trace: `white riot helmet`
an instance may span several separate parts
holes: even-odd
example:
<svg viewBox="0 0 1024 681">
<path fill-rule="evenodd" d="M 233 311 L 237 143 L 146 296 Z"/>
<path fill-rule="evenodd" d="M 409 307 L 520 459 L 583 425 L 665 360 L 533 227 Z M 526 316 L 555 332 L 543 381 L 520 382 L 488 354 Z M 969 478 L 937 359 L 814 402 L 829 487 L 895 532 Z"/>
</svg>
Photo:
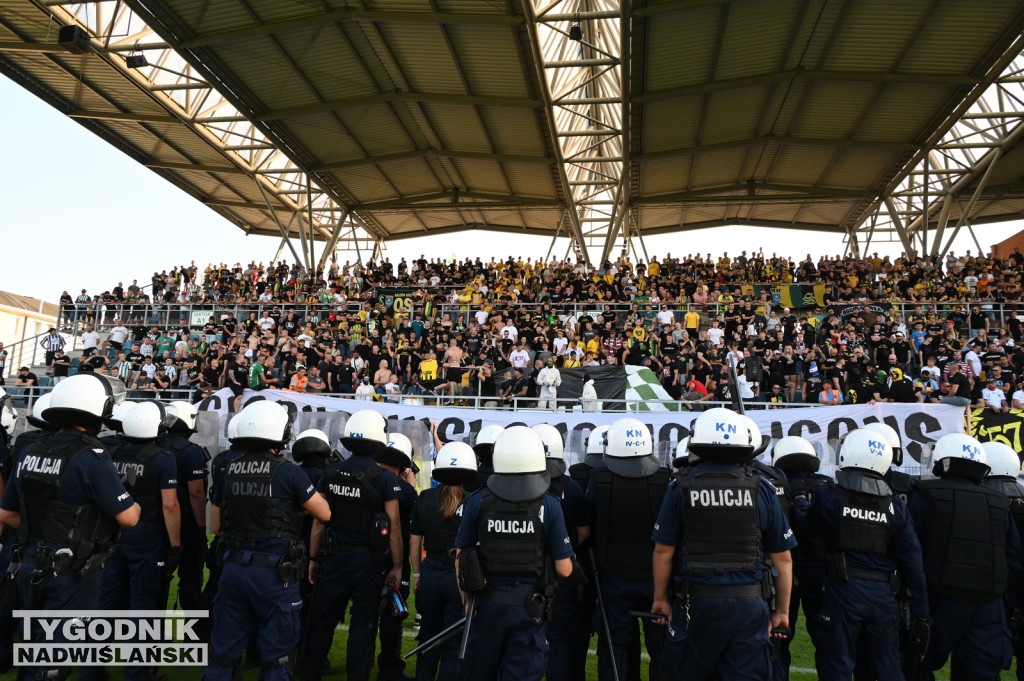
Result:
<svg viewBox="0 0 1024 681">
<path fill-rule="evenodd" d="M 238 436 L 238 426 L 240 422 L 236 414 L 235 416 L 230 418 L 227 425 L 227 438 L 232 444 Z"/>
<path fill-rule="evenodd" d="M 290 450 L 294 461 L 299 464 L 325 464 L 331 456 L 332 452 L 328 435 L 319 429 L 306 429 L 298 435 Z"/>
<path fill-rule="evenodd" d="M 678 443 L 676 449 L 675 456 L 672 461 L 673 468 L 680 470 L 690 465 L 689 438 L 682 438 Z"/>
<path fill-rule="evenodd" d="M 97 432 L 105 420 L 112 416 L 114 404 L 124 401 L 125 385 L 118 379 L 91 372 L 83 372 L 69 377 L 57 384 L 51 392 L 50 405 L 41 415 L 46 421 L 59 427 L 68 426 L 80 426 Z"/>
<path fill-rule="evenodd" d="M 887 424 L 880 422 L 871 422 L 863 426 L 864 429 L 873 431 L 882 434 L 887 440 L 892 448 L 893 456 L 893 465 L 898 466 L 902 465 L 903 461 L 903 454 L 901 438 L 896 430 Z"/>
<path fill-rule="evenodd" d="M 388 431 L 387 420 L 377 411 L 370 409 L 363 409 L 352 414 L 347 421 L 340 442 L 347 450 L 357 455 L 373 455 L 387 448 L 388 438 Z"/>
<path fill-rule="evenodd" d="M 764 452 L 770 444 L 771 440 L 770 436 L 766 437 L 761 433 L 758 425 L 752 418 L 742 413 L 741 417 L 746 425 L 750 434 L 751 445 L 754 449 L 753 455 L 754 459 Z"/>
<path fill-rule="evenodd" d="M 36 428 L 43 430 L 55 430 L 57 427 L 42 418 L 42 413 L 49 408 L 51 397 L 51 393 L 46 393 L 36 399 L 35 403 L 29 416 L 27 416 L 27 421 Z"/>
<path fill-rule="evenodd" d="M 477 478 L 477 470 L 476 455 L 472 447 L 463 442 L 454 441 L 443 445 L 437 454 L 432 472 L 432 476 L 438 483 L 446 485 L 461 485 L 473 483 Z"/>
<path fill-rule="evenodd" d="M 414 473 L 419 471 L 419 467 L 414 464 L 413 459 L 414 450 L 412 442 L 407 436 L 401 433 L 388 433 L 387 447 L 375 454 L 375 460 L 379 463 L 395 467 L 400 471 L 405 468 L 412 468 Z"/>
<path fill-rule="evenodd" d="M 605 465 L 611 472 L 624 477 L 635 478 L 647 477 L 660 469 L 660 462 L 653 454 L 653 442 L 650 431 L 644 423 L 635 418 L 625 417 L 617 420 L 611 424 L 607 433 L 607 445 L 605 451 Z"/>
<path fill-rule="evenodd" d="M 712 408 L 702 413 L 694 422 L 689 442 L 689 451 L 701 459 L 709 462 L 727 464 L 744 463 L 750 460 L 754 453 L 749 428 L 741 415 L 725 408 Z"/>
<path fill-rule="evenodd" d="M 267 448 L 279 448 L 285 446 L 291 438 L 291 420 L 285 406 L 265 399 L 248 403 L 233 419 L 238 421 L 237 435 L 233 442 L 236 447 L 245 450 L 255 450 Z"/>
<path fill-rule="evenodd" d="M 587 441 L 584 463 L 591 468 L 602 467 L 604 464 L 604 454 L 607 444 L 607 433 L 610 427 L 609 425 L 601 425 L 590 431 Z"/>
<path fill-rule="evenodd" d="M 494 471 L 488 479 L 488 487 L 495 495 L 504 500 L 513 502 L 530 501 L 541 497 L 550 488 L 550 476 L 547 471 L 544 444 L 541 438 L 536 432 L 525 426 L 512 426 L 503 430 L 494 443 L 493 457 Z"/>
<path fill-rule="evenodd" d="M 854 468 L 873 471 L 880 476 L 885 474 L 889 470 L 892 460 L 892 451 L 888 440 L 879 433 L 861 428 L 850 432 L 842 441 L 839 452 L 839 465 L 841 469 Z"/>
<path fill-rule="evenodd" d="M 990 468 L 989 477 L 1006 477 L 1016 480 L 1021 470 L 1021 461 L 1015 450 L 1003 443 L 990 441 L 982 444 L 985 454 L 987 464 Z"/>
<path fill-rule="evenodd" d="M 530 428 L 540 436 L 545 448 L 545 454 L 548 473 L 554 478 L 564 475 L 566 471 L 566 467 L 564 459 L 564 445 L 561 434 L 555 427 L 549 424 L 535 424 Z"/>
<path fill-rule="evenodd" d="M 12 406 L 10 398 L 4 389 L 0 387 L 0 427 L 10 435 L 13 434 L 17 419 L 17 414 Z"/>
<path fill-rule="evenodd" d="M 123 420 L 126 415 L 136 404 L 128 401 L 123 403 L 114 405 L 112 412 L 112 416 L 105 421 L 108 428 L 116 433 L 123 433 Z"/>
<path fill-rule="evenodd" d="M 175 418 L 170 430 L 185 432 L 191 434 L 196 432 L 198 416 L 198 410 L 193 404 L 183 401 L 172 401 L 167 406 L 168 413 Z"/>
<path fill-rule="evenodd" d="M 148 400 L 132 404 L 121 417 L 122 432 L 127 439 L 135 441 L 152 441 L 165 435 L 173 417 L 169 415 L 164 405 L 154 400 Z"/>
<path fill-rule="evenodd" d="M 478 432 L 473 448 L 478 458 L 481 470 L 486 470 L 492 468 L 492 457 L 494 445 L 497 438 L 504 430 L 503 426 L 495 424 L 490 424 L 485 426 Z"/>
<path fill-rule="evenodd" d="M 819 471 L 820 462 L 812 444 L 807 439 L 797 436 L 788 436 L 782 438 L 774 445 L 772 456 L 772 465 L 787 474 L 812 473 Z"/>
<path fill-rule="evenodd" d="M 981 481 L 989 472 L 984 448 L 978 440 L 968 435 L 961 433 L 951 433 L 940 438 L 935 445 L 932 453 L 933 461 L 933 474 L 939 477 L 950 475 L 962 477 L 976 481 Z"/>
</svg>

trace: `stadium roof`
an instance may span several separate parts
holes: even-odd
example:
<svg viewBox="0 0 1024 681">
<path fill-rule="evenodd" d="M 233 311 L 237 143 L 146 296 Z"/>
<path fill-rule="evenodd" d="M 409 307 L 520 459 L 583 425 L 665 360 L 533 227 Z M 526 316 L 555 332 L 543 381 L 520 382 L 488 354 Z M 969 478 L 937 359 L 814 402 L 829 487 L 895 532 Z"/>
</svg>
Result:
<svg viewBox="0 0 1024 681">
<path fill-rule="evenodd" d="M 389 239 L 476 229 L 564 236 L 608 254 L 618 239 L 729 224 L 747 224 L 840 232 L 897 235 L 910 247 L 939 252 L 943 234 L 974 222 L 1019 217 L 1024 208 L 1024 150 L 1017 145 L 1024 95 L 1015 59 L 1024 44 L 1024 1 L 964 0 L 622 0 L 175 0 L 69 3 L 58 0 L 0 0 L 0 70 L 250 233 L 299 237 L 305 261 L 323 260 L 339 241 L 363 247 Z M 58 28 L 73 24 L 88 32 L 88 44 L 57 41 Z M 328 241 L 318 255 L 313 240 Z"/>
</svg>

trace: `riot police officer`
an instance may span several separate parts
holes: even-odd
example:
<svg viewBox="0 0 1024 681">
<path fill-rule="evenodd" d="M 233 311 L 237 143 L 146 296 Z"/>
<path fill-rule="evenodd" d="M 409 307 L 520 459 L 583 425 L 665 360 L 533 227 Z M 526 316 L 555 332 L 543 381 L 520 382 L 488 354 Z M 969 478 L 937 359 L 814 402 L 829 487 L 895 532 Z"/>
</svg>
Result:
<svg viewBox="0 0 1024 681">
<path fill-rule="evenodd" d="M 653 595 L 651 556 L 653 545 L 648 532 L 654 525 L 667 490 L 670 473 L 653 454 L 653 441 L 648 427 L 635 418 L 626 417 L 613 422 L 606 433 L 605 468 L 592 469 L 586 494 L 590 510 L 594 549 L 611 640 L 609 645 L 602 635 L 598 640 L 599 678 L 603 681 L 613 678 L 612 664 L 620 678 L 631 678 L 639 673 L 640 660 L 629 654 L 641 636 L 636 618 L 628 614 L 630 610 L 646 610 Z M 644 619 L 644 641 L 650 658 L 649 679 L 661 679 L 660 657 L 666 629 Z M 603 630 L 603 622 L 594 622 L 595 628 Z"/>
<path fill-rule="evenodd" d="M 1021 462 L 1016 452 L 1008 445 L 998 442 L 984 442 L 983 446 L 990 471 L 984 482 L 985 486 L 997 490 L 1007 498 L 1018 536 L 1024 544 L 1024 488 L 1017 479 L 1021 469 Z M 1024 656 L 1024 613 L 1019 605 L 1011 604 L 1008 599 L 1004 599 L 1009 625 L 1014 656 L 1017 660 L 1016 675 L 1019 681 L 1024 680 L 1024 666 L 1021 661 Z"/>
<path fill-rule="evenodd" d="M 299 540 L 302 508 L 322 522 L 330 521 L 331 511 L 323 497 L 318 494 L 298 466 L 285 460 L 280 452 L 291 439 L 291 421 L 285 408 L 274 402 L 263 400 L 250 403 L 237 416 L 237 435 L 232 444 L 244 453 L 229 463 L 215 492 L 211 528 L 222 537 L 220 561 L 223 566 L 218 597 L 213 607 L 209 665 L 202 676 L 207 681 L 230 681 L 253 628 L 257 629 L 262 662 L 261 678 L 270 681 L 291 679 L 296 662 L 302 604 L 298 585 L 305 571 L 305 553 Z"/>
<path fill-rule="evenodd" d="M 105 610 L 157 610 L 167 608 L 167 592 L 163 589 L 168 584 L 181 555 L 180 512 L 177 495 L 176 463 L 173 455 L 158 444 L 157 440 L 165 434 L 170 418 L 162 404 L 155 401 L 144 401 L 132 405 L 122 418 L 122 427 L 127 443 L 112 453 L 111 458 L 128 491 L 141 508 L 140 519 L 135 526 L 122 531 L 101 575 L 101 586 L 98 607 Z M 130 666 L 125 669 L 125 679 L 147 679 L 153 676 L 153 667 Z M 82 670 L 80 677 L 84 679 L 100 678 L 99 668 L 91 667 Z"/>
<path fill-rule="evenodd" d="M 720 407 L 703 412 L 694 423 L 689 445 L 691 467 L 676 475 L 664 499 L 653 533 L 654 601 L 650 611 L 666 616 L 669 625 L 662 659 L 666 678 L 705 680 L 716 668 L 722 679 L 767 679 L 772 675 L 767 636 L 782 636 L 787 626 L 792 575 L 790 551 L 796 544 L 773 489 L 749 463 L 754 450 L 748 428 L 739 415 Z M 766 600 L 765 553 L 778 571 L 773 611 Z"/>
<path fill-rule="evenodd" d="M 340 443 L 352 454 L 349 458 L 327 469 L 318 487 L 325 495 L 333 513 L 330 524 L 315 522 L 309 546 L 317 562 L 310 565 L 310 580 L 319 583 L 314 606 L 311 612 L 302 679 L 319 679 L 330 649 L 335 627 L 352 602 L 346 660 L 347 678 L 353 681 L 367 681 L 372 665 L 382 587 L 386 584 L 397 585 L 401 582 L 404 562 L 399 502 L 402 490 L 395 474 L 381 468 L 373 457 L 388 447 L 387 421 L 378 412 L 368 409 L 356 412 L 347 421 Z"/>
<path fill-rule="evenodd" d="M 540 681 L 546 670 L 548 648 L 545 637 L 548 613 L 556 576 L 569 580 L 575 573 L 571 546 L 558 500 L 547 493 L 551 481 L 546 469 L 543 442 L 537 434 L 525 426 L 510 426 L 497 437 L 493 450 L 494 472 L 490 475 L 487 487 L 472 494 L 466 502 L 456 542 L 460 585 L 465 590 L 483 588 L 469 596 L 479 615 L 470 630 L 464 670 L 466 678 L 483 681 L 495 681 L 499 678 L 514 678 L 523 681 Z"/>
<path fill-rule="evenodd" d="M 49 408 L 52 393 L 47 393 L 36 399 L 31 412 L 26 418 L 27 422 L 35 428 L 31 430 L 27 430 L 19 434 L 15 440 L 11 449 L 10 463 L 5 466 L 9 476 L 4 481 L 8 483 L 14 471 L 14 462 L 25 448 L 38 440 L 59 430 L 58 426 L 49 423 L 42 418 L 42 413 Z M 115 405 L 114 410 L 118 409 L 122 405 Z"/>
<path fill-rule="evenodd" d="M 207 549 L 207 465 L 209 458 L 207 451 L 189 439 L 197 430 L 198 411 L 194 405 L 183 401 L 173 401 L 166 406 L 171 420 L 167 435 L 160 441 L 161 446 L 173 454 L 176 461 L 178 486 L 177 493 L 181 518 L 181 558 L 178 567 L 178 597 L 181 607 L 186 610 L 199 609 L 203 582 L 203 570 Z"/>
<path fill-rule="evenodd" d="M 794 580 L 790 601 L 789 627 L 794 636 L 801 606 L 803 607 L 807 627 L 813 641 L 824 585 L 824 548 L 820 539 L 802 536 L 794 522 L 792 504 L 794 497 L 801 496 L 810 501 L 817 489 L 834 484 L 831 478 L 818 473 L 820 462 L 811 443 L 799 436 L 787 436 L 777 441 L 772 452 L 772 467 L 786 476 L 786 499 L 790 506 L 787 516 L 796 533 L 798 544 L 792 551 Z M 773 678 L 778 679 L 788 679 L 791 660 L 790 647 L 792 636 L 773 640 L 775 655 L 773 662 Z"/>
<path fill-rule="evenodd" d="M 493 451 L 494 443 L 505 427 L 495 424 L 490 424 L 481 428 L 476 437 L 473 447 L 478 463 L 478 478 L 475 484 L 472 484 L 466 488 L 472 492 L 486 486 L 487 480 L 493 470 Z"/>
<path fill-rule="evenodd" d="M 819 486 L 808 506 L 806 493 L 798 495 L 794 501 L 800 535 L 824 540 L 826 550 L 825 591 L 813 629 L 819 679 L 849 681 L 857 662 L 857 645 L 869 646 L 873 670 L 879 679 L 901 679 L 899 639 L 896 628 L 898 579 L 906 580 L 909 587 L 914 636 L 920 641 L 927 637 L 928 602 L 925 596 L 921 551 L 905 504 L 894 496 L 882 476 L 889 470 L 892 458 L 890 445 L 877 432 L 859 429 L 848 434 L 840 447 L 837 486 Z"/>
<path fill-rule="evenodd" d="M 412 460 L 413 446 L 409 438 L 402 433 L 388 433 L 388 447 L 375 453 L 375 459 L 379 465 L 396 476 L 399 481 L 399 513 L 403 556 L 402 577 L 398 585 L 392 585 L 400 594 L 403 602 L 407 601 L 410 592 L 411 568 L 409 557 L 410 549 L 409 523 L 417 497 L 415 474 L 419 469 Z M 408 611 L 398 612 L 386 605 L 391 602 L 384 596 L 382 604 L 379 628 L 381 648 L 378 658 L 378 681 L 399 681 L 404 677 L 405 663 L 402 658 L 402 643 L 403 623 Z"/>
<path fill-rule="evenodd" d="M 914 478 L 906 472 L 899 470 L 904 460 L 902 442 L 898 433 L 893 427 L 878 421 L 865 424 L 863 429 L 880 434 L 890 444 L 893 454 L 892 466 L 885 472 L 884 479 L 892 490 L 895 496 L 907 502 L 916 483 Z"/>
<path fill-rule="evenodd" d="M 464 485 L 476 483 L 477 477 L 476 454 L 470 446 L 462 442 L 449 442 L 438 452 L 431 475 L 438 485 L 423 492 L 416 501 L 410 523 L 410 554 L 417 611 L 422 617 L 418 640 L 426 641 L 458 620 L 463 615 L 463 605 L 455 573 L 455 541 L 463 515 L 463 507 L 467 494 Z M 416 681 L 456 681 L 459 667 L 455 653 L 456 643 L 452 642 L 447 647 L 422 653 L 417 659 Z"/>
<path fill-rule="evenodd" d="M 606 434 L 610 426 L 605 424 L 592 429 L 587 438 L 585 455 L 582 461 L 573 465 L 568 468 L 568 473 L 571 479 L 577 483 L 584 492 L 589 486 L 589 476 L 592 469 L 604 467 L 604 451 L 606 444 Z"/>
<path fill-rule="evenodd" d="M 298 435 L 290 450 L 293 459 L 308 477 L 311 484 L 317 485 L 334 455 L 327 434 L 318 429 L 307 429 Z M 308 610 L 313 592 L 313 586 L 308 579 L 301 579 L 300 590 L 307 611 L 303 615 L 308 618 Z M 303 517 L 303 525 L 301 533 L 301 539 L 309 554 L 309 541 L 313 525 L 313 518 L 307 515 Z"/>
<path fill-rule="evenodd" d="M 988 472 L 984 449 L 976 439 L 960 432 L 940 437 L 933 450 L 933 472 L 939 479 L 920 481 L 908 504 L 923 550 L 931 616 L 934 620 L 930 642 L 920 664 L 922 675 L 942 667 L 952 653 L 951 675 L 956 678 L 995 679 L 1012 662 L 1012 648 L 1002 600 L 1010 586 L 1010 574 L 1021 571 L 1021 545 L 1009 509 L 1009 502 L 1003 494 L 981 484 Z"/>
<path fill-rule="evenodd" d="M 52 391 L 49 405 L 39 416 L 61 430 L 37 440 L 20 453 L 15 472 L 0 502 L 0 522 L 19 529 L 20 566 L 17 576 L 20 604 L 28 609 L 65 610 L 94 610 L 99 592 L 99 572 L 114 543 L 119 526 L 135 526 L 141 511 L 122 484 L 109 455 L 97 438 L 104 419 L 111 417 L 113 405 L 124 397 L 123 383 L 92 373 L 82 373 L 62 381 Z M 51 669 L 26 669 L 35 678 L 65 678 L 72 670 L 67 666 Z M 35 619 L 31 639 L 40 641 L 42 632 Z M 56 636 L 59 641 L 64 627 L 56 627 Z"/>
<path fill-rule="evenodd" d="M 547 631 L 547 639 L 550 647 L 546 677 L 550 681 L 584 680 L 589 636 L 585 639 L 579 635 L 580 614 L 579 603 L 580 589 L 561 589 L 555 595 Z M 551 485 L 548 492 L 559 500 L 574 553 L 578 554 L 580 545 L 588 539 L 590 534 L 588 509 L 583 490 L 568 476 L 564 458 L 564 445 L 561 434 L 555 427 L 548 424 L 537 424 L 531 427 L 540 436 L 545 447 L 547 471 L 551 479 Z"/>
</svg>

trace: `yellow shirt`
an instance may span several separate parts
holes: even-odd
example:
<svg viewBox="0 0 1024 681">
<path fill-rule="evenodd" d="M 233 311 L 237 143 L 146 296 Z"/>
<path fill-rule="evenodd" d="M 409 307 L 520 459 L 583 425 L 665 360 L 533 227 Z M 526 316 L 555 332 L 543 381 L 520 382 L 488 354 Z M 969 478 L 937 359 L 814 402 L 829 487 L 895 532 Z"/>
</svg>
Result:
<svg viewBox="0 0 1024 681">
<path fill-rule="evenodd" d="M 684 327 L 688 329 L 695 329 L 699 327 L 700 319 L 699 313 L 692 311 L 685 313 L 684 320 Z"/>
<path fill-rule="evenodd" d="M 427 381 L 436 379 L 438 363 L 436 359 L 426 359 L 421 361 L 419 366 L 421 379 Z"/>
<path fill-rule="evenodd" d="M 656 262 L 651 262 L 648 266 L 648 276 L 658 276 L 660 271 L 660 264 Z"/>
</svg>

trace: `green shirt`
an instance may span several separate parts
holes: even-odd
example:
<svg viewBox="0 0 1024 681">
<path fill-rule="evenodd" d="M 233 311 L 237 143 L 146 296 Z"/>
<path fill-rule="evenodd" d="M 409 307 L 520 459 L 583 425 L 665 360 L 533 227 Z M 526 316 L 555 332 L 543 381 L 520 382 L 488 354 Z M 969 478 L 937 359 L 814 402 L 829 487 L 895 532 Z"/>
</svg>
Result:
<svg viewBox="0 0 1024 681">
<path fill-rule="evenodd" d="M 258 362 L 254 362 L 249 368 L 249 388 L 258 388 L 262 383 L 262 379 L 266 368 Z"/>
</svg>

